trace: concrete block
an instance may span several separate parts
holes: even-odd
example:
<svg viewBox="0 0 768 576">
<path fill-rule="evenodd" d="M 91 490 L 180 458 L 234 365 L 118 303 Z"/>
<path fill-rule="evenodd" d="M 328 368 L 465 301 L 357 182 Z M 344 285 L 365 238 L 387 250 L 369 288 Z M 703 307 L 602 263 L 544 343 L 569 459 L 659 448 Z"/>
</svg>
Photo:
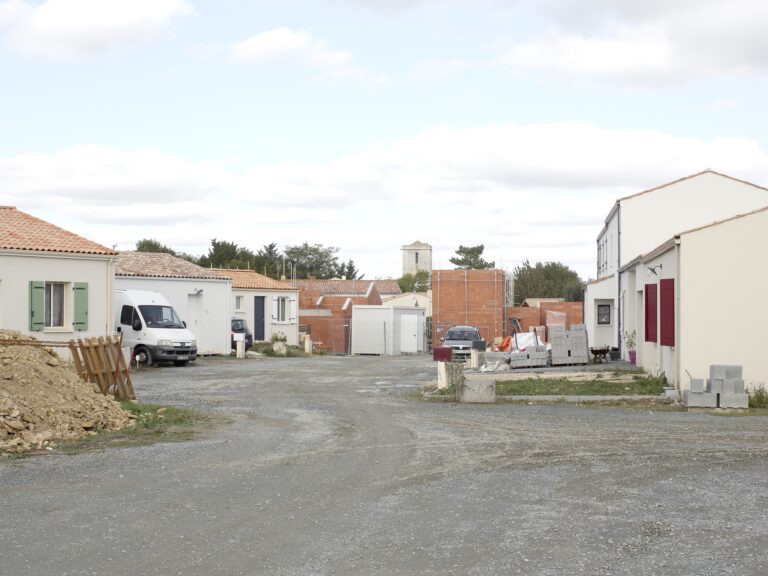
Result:
<svg viewBox="0 0 768 576">
<path fill-rule="evenodd" d="M 463 403 L 491 403 L 495 402 L 495 398 L 496 388 L 495 381 L 474 381 L 471 380 L 462 382 L 460 389 L 459 401 Z"/>
<path fill-rule="evenodd" d="M 572 324 L 570 330 L 573 332 L 582 332 L 586 333 L 586 325 L 584 324 Z"/>
<path fill-rule="evenodd" d="M 740 394 L 745 393 L 745 384 L 743 379 L 736 379 L 738 380 L 734 380 L 734 393 Z"/>
<path fill-rule="evenodd" d="M 712 380 L 717 379 L 724 379 L 726 376 L 726 365 L 710 365 L 710 374 L 709 378 Z"/>
<path fill-rule="evenodd" d="M 684 402 L 686 406 L 691 407 L 712 408 L 716 408 L 718 403 L 718 394 L 709 392 L 697 393 L 686 390 L 684 394 Z"/>
<path fill-rule="evenodd" d="M 696 393 L 700 393 L 705 392 L 705 379 L 692 379 L 690 386 L 690 391 Z"/>
<path fill-rule="evenodd" d="M 726 371 L 725 378 L 728 379 L 735 380 L 742 379 L 742 365 L 729 365 L 724 367 Z"/>
<path fill-rule="evenodd" d="M 719 393 L 723 392 L 723 379 L 715 378 L 717 379 L 707 379 L 707 388 L 708 392 L 713 393 Z"/>
<path fill-rule="evenodd" d="M 724 393 L 720 395 L 720 402 L 719 404 L 720 408 L 748 408 L 748 394 Z"/>
<path fill-rule="evenodd" d="M 735 394 L 735 381 L 733 380 L 725 379 L 722 384 L 722 388 L 721 393 L 724 394 Z"/>
</svg>

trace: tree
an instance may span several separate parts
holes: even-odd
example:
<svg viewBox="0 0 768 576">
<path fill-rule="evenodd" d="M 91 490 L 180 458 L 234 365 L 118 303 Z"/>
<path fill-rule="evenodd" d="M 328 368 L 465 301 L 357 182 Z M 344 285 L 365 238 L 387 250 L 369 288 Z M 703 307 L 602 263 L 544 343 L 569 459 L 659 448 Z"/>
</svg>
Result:
<svg viewBox="0 0 768 576">
<path fill-rule="evenodd" d="M 284 257 L 278 249 L 276 243 L 271 243 L 263 246 L 263 248 L 258 250 L 256 257 L 256 271 L 273 278 L 279 278 L 281 274 L 281 267 Z"/>
<path fill-rule="evenodd" d="M 256 258 L 253 252 L 232 242 L 224 241 L 220 241 L 216 239 L 212 239 L 210 248 L 207 255 L 201 256 L 198 261 L 199 265 L 205 267 L 223 268 L 254 269 L 257 265 Z"/>
<path fill-rule="evenodd" d="M 360 270 L 356 268 L 355 262 L 351 259 L 346 263 L 339 264 L 337 271 L 336 276 L 340 278 L 345 278 L 349 280 L 355 280 L 362 279 L 364 275 L 360 273 Z"/>
<path fill-rule="evenodd" d="M 425 291 L 429 289 L 429 273 L 423 270 L 419 270 L 415 274 L 409 273 L 404 274 L 398 281 L 400 288 L 403 293 Z"/>
<path fill-rule="evenodd" d="M 466 246 L 460 245 L 456 252 L 456 257 L 450 258 L 449 261 L 456 266 L 457 269 L 489 269 L 494 268 L 496 262 L 488 262 L 482 259 L 482 254 L 484 250 L 484 244 L 474 246 Z"/>
<path fill-rule="evenodd" d="M 582 281 L 576 272 L 561 263 L 556 262 L 536 263 L 534 267 L 526 259 L 522 264 L 514 269 L 514 291 L 515 303 L 520 304 L 527 298 L 564 298 L 568 301 L 582 301 L 583 297 L 582 286 Z"/>
<path fill-rule="evenodd" d="M 165 253 L 176 255 L 176 251 L 164 245 L 158 241 L 153 239 L 143 239 L 136 242 L 135 250 L 138 252 Z"/>
<path fill-rule="evenodd" d="M 340 248 L 335 247 L 326 247 L 320 244 L 309 245 L 305 241 L 302 245 L 286 246 L 284 253 L 287 260 L 292 261 L 296 268 L 296 272 L 297 278 L 305 278 L 314 277 L 320 279 L 327 279 L 335 277 L 339 267 L 337 254 Z"/>
</svg>

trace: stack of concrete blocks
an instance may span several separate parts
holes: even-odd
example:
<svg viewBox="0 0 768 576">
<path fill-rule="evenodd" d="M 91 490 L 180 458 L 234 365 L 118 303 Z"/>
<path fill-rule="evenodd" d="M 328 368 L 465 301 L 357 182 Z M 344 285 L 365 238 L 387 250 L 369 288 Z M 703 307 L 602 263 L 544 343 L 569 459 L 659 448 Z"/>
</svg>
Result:
<svg viewBox="0 0 768 576">
<path fill-rule="evenodd" d="M 589 360 L 589 355 L 586 329 L 584 324 L 572 325 L 570 332 L 563 326 L 554 325 L 549 327 L 549 333 L 551 348 L 551 362 L 553 366 L 581 364 L 587 364 Z"/>
<path fill-rule="evenodd" d="M 524 368 L 545 367 L 547 364 L 547 355 L 546 346 L 540 345 L 530 346 L 524 351 L 510 352 L 509 357 L 508 366 L 513 369 L 518 368 Z"/>
<path fill-rule="evenodd" d="M 692 379 L 690 389 L 685 392 L 684 398 L 685 406 L 699 408 L 748 408 L 748 396 L 745 392 L 745 387 L 742 375 L 742 366 L 716 365 L 710 365 L 710 377 L 706 379 Z"/>
</svg>

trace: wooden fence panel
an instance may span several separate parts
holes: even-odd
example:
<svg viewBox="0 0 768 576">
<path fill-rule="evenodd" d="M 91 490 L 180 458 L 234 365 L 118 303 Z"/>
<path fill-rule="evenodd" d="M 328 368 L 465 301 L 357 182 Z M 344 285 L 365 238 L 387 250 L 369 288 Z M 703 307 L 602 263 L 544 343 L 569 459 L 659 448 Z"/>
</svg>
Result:
<svg viewBox="0 0 768 576">
<path fill-rule="evenodd" d="M 75 366 L 81 378 L 86 381 L 95 384 L 103 394 L 112 394 L 117 400 L 136 399 L 130 376 L 130 371 L 123 356 L 121 348 L 121 338 L 112 336 L 105 338 L 101 337 L 97 338 L 80 339 L 76 342 L 70 341 L 69 346 Z"/>
</svg>

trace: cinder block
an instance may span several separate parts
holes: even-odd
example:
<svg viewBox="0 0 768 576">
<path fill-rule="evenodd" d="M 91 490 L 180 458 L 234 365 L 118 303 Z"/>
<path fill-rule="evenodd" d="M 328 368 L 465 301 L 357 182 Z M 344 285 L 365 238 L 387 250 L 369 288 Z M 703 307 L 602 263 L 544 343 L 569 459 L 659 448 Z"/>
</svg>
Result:
<svg viewBox="0 0 768 576">
<path fill-rule="evenodd" d="M 715 378 L 717 379 L 707 379 L 707 388 L 708 392 L 715 393 L 723 393 L 723 379 Z"/>
<path fill-rule="evenodd" d="M 720 395 L 720 400 L 719 404 L 720 408 L 748 408 L 748 394 L 724 393 Z"/>
<path fill-rule="evenodd" d="M 710 365 L 710 377 L 709 375 L 710 380 L 721 379 L 725 379 L 726 375 L 726 365 Z"/>
<path fill-rule="evenodd" d="M 690 391 L 696 393 L 701 393 L 705 392 L 705 383 L 704 379 L 691 379 Z"/>
<path fill-rule="evenodd" d="M 733 380 L 725 379 L 722 384 L 722 388 L 721 393 L 724 394 L 735 394 L 735 381 Z"/>
<path fill-rule="evenodd" d="M 742 379 L 742 365 L 726 365 L 725 368 L 725 378 L 728 379 L 735 380 Z"/>
<path fill-rule="evenodd" d="M 684 401 L 687 407 L 717 408 L 718 398 L 718 394 L 709 392 L 697 393 L 686 390 L 684 396 Z"/>
<path fill-rule="evenodd" d="M 571 326 L 571 331 L 574 332 L 586 332 L 586 328 L 585 324 L 574 324 L 572 325 Z"/>
<path fill-rule="evenodd" d="M 734 393 L 740 394 L 745 393 L 745 385 L 744 380 L 740 379 L 738 379 L 734 381 Z"/>
<path fill-rule="evenodd" d="M 465 380 L 460 387 L 459 401 L 463 403 L 493 403 L 495 400 L 495 394 L 496 390 L 495 381 L 479 380 L 475 381 L 469 380 Z"/>
</svg>

